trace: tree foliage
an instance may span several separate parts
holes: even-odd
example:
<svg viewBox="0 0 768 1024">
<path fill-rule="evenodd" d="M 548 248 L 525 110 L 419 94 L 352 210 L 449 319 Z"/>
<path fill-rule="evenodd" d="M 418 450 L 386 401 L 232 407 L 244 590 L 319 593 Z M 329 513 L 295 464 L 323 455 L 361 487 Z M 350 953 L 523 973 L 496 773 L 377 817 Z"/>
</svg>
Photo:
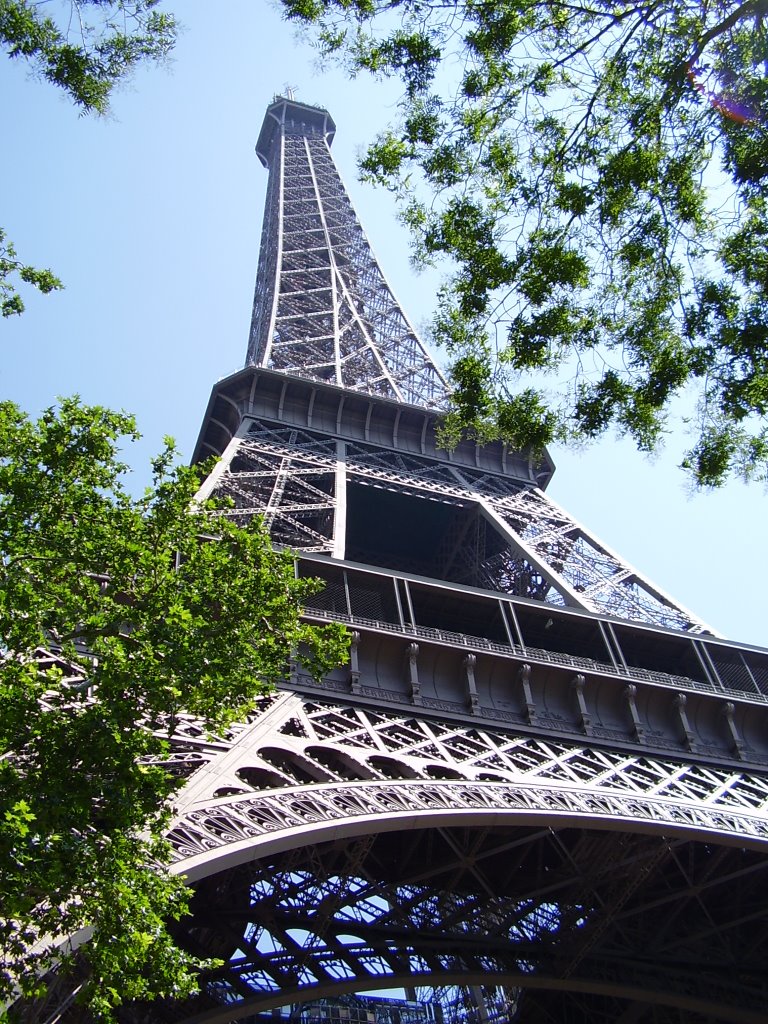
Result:
<svg viewBox="0 0 768 1024">
<path fill-rule="evenodd" d="M 11 59 L 27 63 L 33 75 L 62 89 L 83 113 L 107 114 L 114 89 L 126 81 L 142 63 L 162 63 L 167 59 L 175 43 L 178 27 L 174 16 L 158 9 L 159 0 L 61 0 L 51 5 L 26 0 L 0 0 L 0 42 Z M 0 229 L 0 312 L 6 317 L 22 313 L 25 305 L 17 287 L 19 282 L 29 284 L 44 294 L 63 286 L 50 270 L 39 270 L 18 261 L 13 245 L 5 240 L 5 233 Z"/>
<path fill-rule="evenodd" d="M 24 309 L 24 304 L 15 287 L 15 276 L 21 281 L 32 285 L 44 294 L 62 287 L 61 281 L 48 269 L 37 269 L 18 260 L 14 245 L 6 239 L 5 232 L 0 228 L 0 312 L 4 318 L 20 314 Z"/>
<path fill-rule="evenodd" d="M 171 442 L 153 463 L 153 485 L 137 499 L 126 488 L 126 468 L 117 455 L 120 438 L 137 438 L 133 418 L 69 399 L 34 423 L 10 403 L 0 404 L 0 864 L 0 1005 L 20 992 L 33 997 L 40 973 L 59 959 L 69 962 L 60 940 L 86 927 L 94 930 L 85 948 L 89 972 L 81 996 L 100 1020 L 124 1000 L 183 994 L 194 987 L 195 963 L 174 947 L 165 923 L 186 913 L 187 901 L 183 882 L 167 874 L 168 850 L 162 836 L 169 817 L 169 799 L 180 783 L 164 766 L 181 713 L 194 716 L 212 730 L 222 729 L 253 706 L 254 699 L 285 674 L 290 657 L 298 657 L 318 676 L 346 658 L 347 640 L 342 626 L 314 628 L 299 620 L 302 601 L 315 584 L 295 577 L 292 553 L 274 551 L 258 519 L 241 529 L 213 506 L 190 508 L 200 481 L 200 469 L 176 467 Z"/>
<path fill-rule="evenodd" d="M 0 40 L 11 58 L 27 62 L 34 74 L 64 90 L 72 101 L 85 112 L 106 113 L 115 87 L 126 80 L 141 63 L 166 61 L 175 43 L 178 26 L 173 15 L 158 10 L 159 0 L 61 0 L 53 6 L 21 0 L 0 0 Z"/>
<path fill-rule="evenodd" d="M 323 52 L 337 54 L 353 72 L 400 78 L 404 90 L 398 120 L 372 144 L 362 161 L 363 174 L 397 193 L 414 236 L 416 261 L 446 260 L 451 269 L 434 322 L 434 337 L 449 348 L 457 390 L 445 437 L 469 430 L 482 437 L 500 436 L 514 445 L 594 438 L 613 426 L 631 435 L 642 450 L 653 450 L 663 439 L 676 398 L 689 410 L 691 442 L 683 463 L 700 485 L 720 485 L 731 473 L 768 480 L 768 25 L 763 1 L 611 0 L 282 0 L 288 17 L 314 27 Z"/>
</svg>

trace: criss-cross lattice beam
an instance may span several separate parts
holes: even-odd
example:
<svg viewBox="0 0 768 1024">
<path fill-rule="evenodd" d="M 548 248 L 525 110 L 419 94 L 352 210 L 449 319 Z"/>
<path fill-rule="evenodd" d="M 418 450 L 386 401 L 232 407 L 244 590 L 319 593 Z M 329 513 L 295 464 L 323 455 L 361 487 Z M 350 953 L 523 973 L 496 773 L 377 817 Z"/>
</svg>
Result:
<svg viewBox="0 0 768 1024">
<path fill-rule="evenodd" d="M 226 958 L 226 965 L 208 975 L 200 998 L 184 1006 L 155 1006 L 147 1017 L 127 1016 L 127 1020 L 205 1024 L 239 1020 L 272 1007 L 374 988 L 427 987 L 440 997 L 446 1024 L 480 1020 L 455 1006 L 457 989 L 476 990 L 493 1005 L 493 988 L 500 986 L 519 1024 L 549 1019 L 573 1022 L 616 1020 L 632 1006 L 643 1007 L 642 1021 L 696 1022 L 700 1019 L 759 1024 L 767 992 L 763 969 L 766 908 L 761 896 L 768 872 L 768 859 L 758 853 L 664 836 L 554 828 L 454 827 L 436 830 L 425 827 L 400 835 L 364 836 L 299 847 L 243 864 L 198 884 L 193 922 L 183 930 L 184 942 L 193 950 Z M 674 931 L 657 928 L 661 912 L 678 918 Z M 748 915 L 763 932 L 738 928 Z"/>
<path fill-rule="evenodd" d="M 341 441 L 315 431 L 245 419 L 238 438 L 232 443 L 207 490 L 234 503 L 226 514 L 243 521 L 258 513 L 264 517 L 276 542 L 305 551 L 345 555 L 340 530 L 347 528 L 344 496 L 349 486 L 368 487 L 408 496 L 416 513 L 428 515 L 428 501 L 457 509 L 445 527 L 440 556 L 429 569 L 406 561 L 389 567 L 445 578 L 458 582 L 603 614 L 693 632 L 708 632 L 707 627 L 611 551 L 534 485 L 360 442 Z M 375 563 L 377 552 L 372 550 L 354 558 Z"/>
<path fill-rule="evenodd" d="M 270 172 L 251 334 L 246 365 L 259 365 L 331 383 L 354 390 L 430 407 L 444 404 L 447 394 L 446 381 L 400 308 L 375 259 L 329 152 L 335 126 L 326 111 L 280 98 L 268 108 L 257 151 Z"/>
</svg>

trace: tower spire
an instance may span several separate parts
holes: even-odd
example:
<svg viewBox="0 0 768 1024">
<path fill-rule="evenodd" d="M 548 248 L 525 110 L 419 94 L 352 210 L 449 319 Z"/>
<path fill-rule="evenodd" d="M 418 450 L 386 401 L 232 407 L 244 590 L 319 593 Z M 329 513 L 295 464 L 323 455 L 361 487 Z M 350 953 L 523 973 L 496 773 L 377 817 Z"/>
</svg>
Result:
<svg viewBox="0 0 768 1024">
<path fill-rule="evenodd" d="M 270 172 L 260 258 L 246 366 L 260 366 L 333 384 L 348 389 L 430 407 L 442 405 L 447 393 L 445 379 L 399 306 L 373 254 L 330 153 L 336 125 L 326 109 L 297 102 L 291 95 L 276 98 L 267 110 L 255 151 Z"/>
</svg>

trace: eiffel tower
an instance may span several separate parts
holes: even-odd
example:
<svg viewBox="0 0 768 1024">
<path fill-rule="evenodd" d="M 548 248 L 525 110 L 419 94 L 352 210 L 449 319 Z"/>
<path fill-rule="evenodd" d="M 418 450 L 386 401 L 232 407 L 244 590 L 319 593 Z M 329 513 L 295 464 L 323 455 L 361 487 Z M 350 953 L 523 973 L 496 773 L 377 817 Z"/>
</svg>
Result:
<svg viewBox="0 0 768 1024">
<path fill-rule="evenodd" d="M 545 495 L 554 467 L 549 457 L 464 441 L 451 453 L 440 448 L 436 434 L 447 383 L 392 294 L 356 216 L 330 153 L 336 125 L 326 110 L 278 96 L 268 108 L 255 151 L 270 175 L 246 367 L 213 388 L 194 458 L 221 457 L 200 493 L 228 497 L 235 520 L 263 515 L 275 542 L 297 551 L 297 572 L 323 581 L 306 608 L 307 620 L 347 622 L 352 638 L 350 663 L 319 682 L 298 669 L 243 723 L 213 740 L 189 720 L 175 746 L 174 768 L 189 775 L 169 834 L 178 871 L 194 886 L 193 916 L 176 929 L 181 944 L 224 965 L 204 976 L 195 999 L 129 1010 L 126 1021 L 196 1024 L 339 1021 L 393 1024 L 521 1022 L 615 1024 L 765 1023 L 768 1012 L 768 652 L 725 641 L 619 557 Z"/>
</svg>

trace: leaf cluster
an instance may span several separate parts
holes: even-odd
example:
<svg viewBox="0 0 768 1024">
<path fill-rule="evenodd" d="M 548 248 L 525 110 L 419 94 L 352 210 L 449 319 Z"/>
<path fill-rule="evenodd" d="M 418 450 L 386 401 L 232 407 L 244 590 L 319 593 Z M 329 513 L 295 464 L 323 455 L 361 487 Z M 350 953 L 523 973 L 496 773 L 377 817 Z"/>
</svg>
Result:
<svg viewBox="0 0 768 1024">
<path fill-rule="evenodd" d="M 4 317 L 22 314 L 25 307 L 21 296 L 18 292 L 16 280 L 29 284 L 44 294 L 63 288 L 61 281 L 48 269 L 37 269 L 18 260 L 15 247 L 6 237 L 5 233 L 0 227 L 0 313 Z"/>
<path fill-rule="evenodd" d="M 445 437 L 467 432 L 536 448 L 554 439 L 584 441 L 613 428 L 632 436 L 642 450 L 654 450 L 664 439 L 671 410 L 694 403 L 691 446 L 682 463 L 700 485 L 719 485 L 731 474 L 768 480 L 766 265 L 768 178 L 768 29 L 762 4 L 730 2 L 711 5 L 685 0 L 566 2 L 557 0 L 461 0 L 453 5 L 423 0 L 282 0 L 287 17 L 312 28 L 325 54 L 335 54 L 354 74 L 366 70 L 402 81 L 400 116 L 370 147 L 360 163 L 363 175 L 395 192 L 413 236 L 416 262 L 443 261 L 454 270 L 441 294 L 432 333 L 453 358 L 454 404 Z M 481 369 L 466 383 L 468 364 Z"/>
<path fill-rule="evenodd" d="M 165 62 L 175 43 L 178 27 L 173 15 L 158 10 L 159 0 L 60 0 L 58 17 L 54 17 L 49 6 L 22 0 L 0 0 L 0 41 L 11 58 L 25 60 L 36 75 L 62 89 L 85 112 L 107 113 L 113 89 L 129 77 L 142 62 Z"/>
<path fill-rule="evenodd" d="M 39 973 L 63 957 L 60 941 L 84 928 L 93 929 L 86 950 L 88 972 L 81 996 L 103 1020 L 123 1000 L 182 995 L 194 987 L 195 961 L 175 948 L 166 925 L 187 910 L 184 884 L 167 873 L 168 850 L 163 839 L 171 796 L 180 783 L 164 765 L 181 715 L 194 715 L 206 728 L 219 730 L 246 713 L 258 696 L 287 673 L 290 658 L 302 658 L 317 675 L 344 660 L 348 641 L 342 627 L 313 628 L 300 620 L 302 603 L 315 581 L 296 578 L 292 553 L 274 550 L 259 520 L 242 529 L 227 518 L 225 508 L 192 506 L 202 470 L 177 466 L 171 442 L 153 463 L 153 485 L 137 499 L 131 496 L 117 445 L 137 437 L 133 418 L 69 399 L 34 423 L 9 402 L 0 406 L 0 706 L 0 999 L 35 995 Z"/>
</svg>

